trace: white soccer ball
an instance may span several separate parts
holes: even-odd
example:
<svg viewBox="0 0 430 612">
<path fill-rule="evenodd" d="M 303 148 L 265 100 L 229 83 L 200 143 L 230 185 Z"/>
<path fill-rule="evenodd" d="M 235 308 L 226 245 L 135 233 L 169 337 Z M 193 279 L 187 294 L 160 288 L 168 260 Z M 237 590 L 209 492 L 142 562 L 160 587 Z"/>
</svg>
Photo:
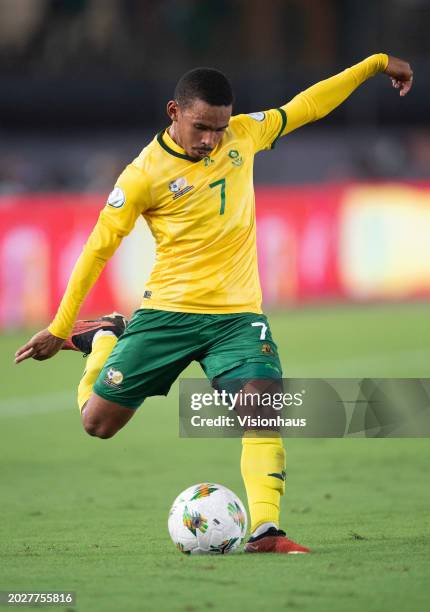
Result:
<svg viewBox="0 0 430 612">
<path fill-rule="evenodd" d="M 201 483 L 189 487 L 176 498 L 169 513 L 168 527 L 171 538 L 178 549 L 185 554 L 224 554 L 232 552 L 238 549 L 245 537 L 247 529 L 247 514 L 241 501 L 232 491 L 221 485 L 213 483 Z"/>
</svg>

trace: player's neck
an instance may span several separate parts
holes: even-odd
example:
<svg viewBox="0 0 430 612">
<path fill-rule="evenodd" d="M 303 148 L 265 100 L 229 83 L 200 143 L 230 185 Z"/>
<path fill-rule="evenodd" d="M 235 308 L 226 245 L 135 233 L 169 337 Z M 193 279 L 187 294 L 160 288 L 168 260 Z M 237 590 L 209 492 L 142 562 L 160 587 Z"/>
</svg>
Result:
<svg viewBox="0 0 430 612">
<path fill-rule="evenodd" d="M 167 132 L 170 137 L 173 141 L 173 142 L 184 150 L 184 148 L 178 138 L 174 128 L 174 124 L 173 124 L 167 128 Z"/>
</svg>

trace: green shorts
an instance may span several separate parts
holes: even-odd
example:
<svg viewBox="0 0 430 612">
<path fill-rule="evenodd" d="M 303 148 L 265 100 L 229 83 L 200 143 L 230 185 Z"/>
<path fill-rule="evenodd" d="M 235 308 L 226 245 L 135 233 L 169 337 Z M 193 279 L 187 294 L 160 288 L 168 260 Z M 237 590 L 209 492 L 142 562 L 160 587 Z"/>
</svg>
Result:
<svg viewBox="0 0 430 612">
<path fill-rule="evenodd" d="M 282 370 L 276 346 L 273 340 L 267 318 L 261 314 L 246 313 L 232 314 L 197 314 L 146 309 L 139 309 L 134 314 L 129 324 L 110 355 L 94 386 L 95 393 L 108 400 L 135 409 L 149 396 L 166 395 L 174 381 L 192 361 L 198 361 L 210 382 L 222 374 L 230 378 L 282 378 Z"/>
</svg>

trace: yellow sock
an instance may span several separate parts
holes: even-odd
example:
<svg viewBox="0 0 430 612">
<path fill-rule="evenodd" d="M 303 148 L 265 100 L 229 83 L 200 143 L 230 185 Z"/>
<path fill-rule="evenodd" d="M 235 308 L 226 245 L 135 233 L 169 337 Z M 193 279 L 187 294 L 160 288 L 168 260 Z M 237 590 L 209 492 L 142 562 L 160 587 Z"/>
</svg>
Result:
<svg viewBox="0 0 430 612">
<path fill-rule="evenodd" d="M 96 339 L 93 345 L 92 351 L 88 357 L 83 375 L 78 388 L 78 405 L 81 412 L 85 404 L 91 396 L 94 384 L 108 357 L 112 351 L 118 340 L 116 336 L 112 334 L 107 335 L 102 335 Z"/>
<path fill-rule="evenodd" d="M 267 432 L 254 432 L 245 433 L 242 443 L 241 471 L 247 494 L 251 523 L 251 534 L 260 525 L 267 522 L 274 523 L 279 527 L 280 507 L 280 498 L 285 492 L 285 451 L 280 437 L 267 437 Z"/>
</svg>

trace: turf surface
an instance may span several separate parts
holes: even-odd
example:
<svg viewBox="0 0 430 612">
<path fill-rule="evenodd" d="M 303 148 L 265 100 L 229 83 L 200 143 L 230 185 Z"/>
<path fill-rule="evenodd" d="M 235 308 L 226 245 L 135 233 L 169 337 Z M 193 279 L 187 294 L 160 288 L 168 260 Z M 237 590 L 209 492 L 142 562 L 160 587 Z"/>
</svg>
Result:
<svg viewBox="0 0 430 612">
<path fill-rule="evenodd" d="M 283 500 L 283 526 L 295 540 L 311 547 L 314 554 L 306 556 L 246 555 L 186 557 L 172 547 L 165 524 L 170 503 L 183 488 L 201 481 L 221 482 L 246 500 L 239 472 L 240 440 L 186 440 L 177 438 L 178 389 L 175 385 L 168 398 L 150 399 L 123 431 L 111 440 L 92 439 L 81 430 L 73 392 L 85 362 L 75 353 L 62 353 L 44 364 L 29 361 L 17 367 L 12 364 L 12 352 L 27 338 L 27 333 L 1 337 L 0 462 L 1 509 L 0 536 L 0 589 L 31 590 L 74 590 L 77 594 L 77 611 L 181 610 L 186 611 L 216 610 L 391 611 L 428 609 L 430 568 L 429 555 L 429 504 L 428 467 L 430 460 L 430 447 L 427 439 L 290 440 L 287 445 L 287 493 Z M 430 354 L 430 330 L 427 303 L 405 306 L 322 309 L 273 314 L 269 317 L 287 374 L 294 376 L 352 376 L 427 377 Z M 199 376 L 199 369 L 192 367 L 185 375 Z"/>
</svg>

